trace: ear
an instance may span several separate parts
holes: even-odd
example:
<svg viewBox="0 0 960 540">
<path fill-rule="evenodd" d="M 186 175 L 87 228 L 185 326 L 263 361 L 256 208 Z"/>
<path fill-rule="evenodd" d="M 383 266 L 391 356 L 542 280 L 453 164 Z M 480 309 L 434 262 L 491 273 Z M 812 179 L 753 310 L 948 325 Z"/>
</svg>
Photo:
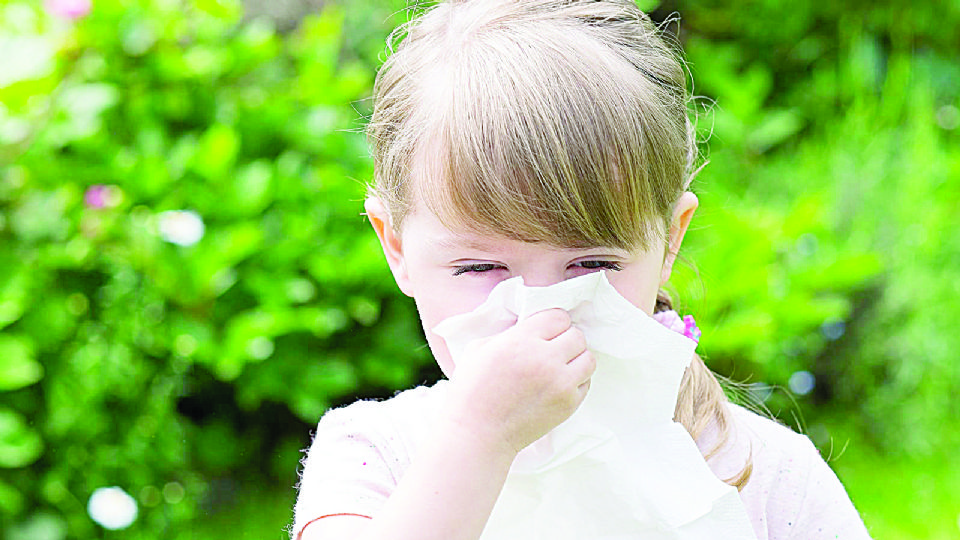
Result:
<svg viewBox="0 0 960 540">
<path fill-rule="evenodd" d="M 365 212 L 372 226 L 378 237 L 386 259 L 391 271 L 400 290 L 408 296 L 413 296 L 410 282 L 403 253 L 400 235 L 394 229 L 391 217 L 381 200 L 375 197 L 368 197 L 365 202 Z"/>
<path fill-rule="evenodd" d="M 661 285 L 665 284 L 668 280 L 671 274 L 673 265 L 679 252 L 681 244 L 685 234 L 699 203 L 696 195 L 691 192 L 684 192 L 676 203 L 669 233 L 669 240 L 668 247 L 661 273 Z"/>
</svg>

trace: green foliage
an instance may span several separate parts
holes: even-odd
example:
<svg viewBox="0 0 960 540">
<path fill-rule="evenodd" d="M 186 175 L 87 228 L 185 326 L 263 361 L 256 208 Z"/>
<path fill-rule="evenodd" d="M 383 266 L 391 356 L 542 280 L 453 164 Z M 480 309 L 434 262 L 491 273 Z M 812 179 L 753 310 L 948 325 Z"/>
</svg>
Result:
<svg viewBox="0 0 960 540">
<path fill-rule="evenodd" d="M 5 47 L 37 57 L 6 77 L 0 90 L 4 164 L 0 179 L 0 387 L 5 394 L 0 413 L 0 466 L 6 470 L 0 489 L 0 529 L 53 521 L 70 539 L 100 536 L 84 507 L 95 488 L 117 484 L 139 500 L 142 514 L 126 535 L 171 538 L 188 533 L 187 523 L 216 501 L 212 479 L 252 473 L 272 451 L 284 451 L 284 459 L 268 477 L 294 484 L 298 453 L 311 425 L 327 407 L 361 392 L 383 394 L 418 381 L 420 368 L 428 362 L 411 305 L 400 301 L 361 214 L 365 180 L 372 172 L 352 104 L 367 97 L 377 59 L 343 46 L 345 29 L 360 24 L 334 4 L 306 18 L 294 32 L 281 36 L 269 20 L 243 20 L 239 2 L 143 2 L 135 4 L 102 1 L 83 19 L 66 23 L 33 4 L 10 3 L 0 11 Z M 262 412 L 269 403 L 284 404 L 288 429 L 276 439 L 248 434 L 243 422 L 215 415 L 215 406 Z M 222 402 L 184 409 L 223 386 L 230 390 Z"/>
<path fill-rule="evenodd" d="M 0 526 L 5 538 L 187 538 L 224 535 L 234 503 L 246 514 L 257 508 L 237 501 L 238 485 L 263 485 L 269 495 L 295 484 L 295 466 L 311 426 L 326 408 L 362 396 L 384 396 L 434 375 L 412 304 L 397 291 L 361 214 L 364 183 L 373 173 L 361 129 L 374 72 L 403 2 L 330 2 L 284 34 L 267 18 L 246 18 L 239 0 L 98 0 L 89 14 L 72 21 L 47 11 L 38 1 L 0 4 L 0 409 Z M 694 184 L 702 203 L 684 246 L 695 267 L 678 267 L 672 284 L 682 305 L 698 316 L 709 365 L 732 379 L 786 387 L 797 373 L 811 372 L 817 385 L 794 406 L 783 392 L 753 391 L 787 417 L 799 406 L 812 438 L 826 450 L 838 434 L 873 445 L 853 456 L 910 456 L 906 464 L 936 462 L 960 441 L 945 425 L 960 415 L 954 393 L 960 385 L 960 367 L 950 359 L 960 340 L 950 324 L 960 318 L 960 206 L 960 55 L 955 47 L 960 10 L 909 5 L 864 3 L 688 2 L 668 6 L 642 2 L 660 20 L 677 8 L 683 17 L 681 32 L 702 109 L 699 126 L 711 160 Z M 118 485 L 137 499 L 141 513 L 130 529 L 108 534 L 87 516 L 86 504 L 95 488 Z M 835 467 L 867 487 L 870 469 L 839 461 Z M 278 521 L 250 536 L 283 537 Z M 289 489 L 269 515 L 289 515 Z M 908 531 L 884 517 L 874 530 Z"/>
<path fill-rule="evenodd" d="M 956 510 L 960 503 L 960 493 L 955 489 L 960 481 L 960 469 L 949 459 L 926 459 L 906 456 L 893 460 L 869 447 L 851 442 L 846 448 L 834 447 L 832 454 L 824 454 L 844 483 L 875 538 L 911 538 L 935 540 L 948 540 L 956 537 L 958 527 Z M 852 425 L 836 430 L 841 443 L 862 437 L 857 426 Z M 845 423 L 839 418 L 832 422 L 840 427 Z"/>
<path fill-rule="evenodd" d="M 837 408 L 855 416 L 866 436 L 885 453 L 916 458 L 937 456 L 960 443 L 956 434 L 939 428 L 960 412 L 950 389 L 960 385 L 960 371 L 948 356 L 960 343 L 950 324 L 960 316 L 960 304 L 952 302 L 960 274 L 957 205 L 960 183 L 958 153 L 960 53 L 946 44 L 943 28 L 958 28 L 960 12 L 944 13 L 941 25 L 904 27 L 900 18 L 876 17 L 876 6 L 835 6 L 836 14 L 803 3 L 766 20 L 771 24 L 736 25 L 737 17 L 764 17 L 763 10 L 778 10 L 778 4 L 763 3 L 761 13 L 690 3 L 687 52 L 696 86 L 718 104 L 700 119 L 701 131 L 710 136 L 710 163 L 698 180 L 703 208 L 686 247 L 700 274 L 681 275 L 677 287 L 705 321 L 704 347 L 715 369 L 731 376 L 786 387 L 793 373 L 810 370 L 819 382 L 813 399 L 811 434 L 822 445 L 830 435 L 816 419 Z M 719 19 L 744 32 L 722 35 L 711 8 L 728 15 Z M 774 400 L 774 409 L 788 406 L 784 399 Z"/>
</svg>

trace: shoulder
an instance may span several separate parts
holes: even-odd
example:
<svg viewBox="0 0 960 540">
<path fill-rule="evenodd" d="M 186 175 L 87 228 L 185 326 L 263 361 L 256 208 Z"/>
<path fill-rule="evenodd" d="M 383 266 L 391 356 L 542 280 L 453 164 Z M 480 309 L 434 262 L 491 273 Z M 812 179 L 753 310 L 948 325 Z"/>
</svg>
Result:
<svg viewBox="0 0 960 540">
<path fill-rule="evenodd" d="M 444 391 L 446 380 L 431 386 L 421 386 L 401 392 L 387 400 L 360 400 L 346 406 L 327 411 L 319 421 L 310 452 L 321 451 L 338 441 L 342 444 L 358 443 L 377 448 L 382 452 L 407 454 L 414 449 L 439 407 L 439 401 Z"/>
<path fill-rule="evenodd" d="M 760 444 L 763 449 L 776 452 L 781 451 L 788 451 L 792 448 L 805 447 L 811 443 L 808 438 L 776 420 L 761 415 L 735 404 L 728 404 L 728 408 L 734 419 L 737 431 L 747 436 L 756 444 Z"/>
<path fill-rule="evenodd" d="M 752 464 L 751 484 L 759 478 L 769 477 L 770 473 L 792 463 L 803 463 L 809 461 L 817 451 L 807 437 L 774 420 L 765 417 L 733 404 L 727 404 L 731 423 L 728 433 L 728 438 L 719 450 L 712 452 L 718 440 L 716 424 L 710 425 L 696 441 L 703 455 L 713 455 L 708 462 L 716 475 L 725 479 L 737 476 L 748 462 Z"/>
<path fill-rule="evenodd" d="M 432 402 L 436 401 L 444 390 L 446 381 L 441 381 L 432 386 L 420 386 L 407 390 L 399 392 L 393 397 L 385 400 L 359 400 L 348 405 L 326 411 L 318 424 L 318 429 L 322 429 L 330 425 L 341 425 L 347 423 L 374 423 L 400 419 L 428 411 Z"/>
<path fill-rule="evenodd" d="M 358 401 L 347 406 L 327 411 L 320 420 L 310 446 L 302 462 L 297 501 L 295 506 L 293 531 L 298 532 L 311 520 L 327 515 L 348 514 L 373 515 L 389 496 L 408 466 L 426 426 L 445 385 L 439 383 L 431 387 L 419 387 L 399 393 L 393 398 L 381 401 Z"/>
<path fill-rule="evenodd" d="M 711 467 L 721 478 L 731 478 L 743 469 L 748 460 L 752 466 L 751 478 L 741 492 L 741 497 L 760 538 L 777 539 L 800 538 L 869 538 L 861 520 L 839 480 L 807 437 L 774 420 L 762 416 L 735 405 L 729 405 L 732 421 L 730 440 L 723 450 L 718 453 Z"/>
<path fill-rule="evenodd" d="M 764 476 L 772 472 L 771 465 L 779 472 L 796 467 L 799 471 L 815 459 L 819 459 L 819 452 L 806 435 L 801 434 L 776 420 L 761 415 L 736 405 L 730 404 L 729 409 L 734 419 L 733 438 L 740 447 L 749 449 L 759 476 Z"/>
</svg>

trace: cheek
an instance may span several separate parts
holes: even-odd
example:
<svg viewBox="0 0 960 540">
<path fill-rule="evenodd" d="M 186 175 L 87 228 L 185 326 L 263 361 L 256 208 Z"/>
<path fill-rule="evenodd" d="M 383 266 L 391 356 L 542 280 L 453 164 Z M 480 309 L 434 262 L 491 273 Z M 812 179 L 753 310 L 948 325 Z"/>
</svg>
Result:
<svg viewBox="0 0 960 540">
<path fill-rule="evenodd" d="M 498 281 L 462 276 L 455 277 L 440 273 L 414 281 L 414 296 L 423 329 L 432 353 L 438 365 L 448 378 L 453 373 L 454 363 L 444 340 L 432 332 L 432 328 L 447 318 L 472 311 L 483 303 Z"/>
<path fill-rule="evenodd" d="M 653 314 L 660 283 L 660 265 L 652 264 L 653 265 L 632 266 L 619 272 L 607 272 L 608 279 L 622 296 L 649 315 Z"/>
<path fill-rule="evenodd" d="M 476 279 L 468 277 L 455 277 L 441 274 L 425 278 L 414 283 L 414 296 L 422 322 L 426 328 L 431 328 L 446 318 L 471 311 L 483 303 L 497 282 L 490 280 Z"/>
<path fill-rule="evenodd" d="M 429 313 L 425 313 L 422 307 L 418 303 L 418 309 L 424 333 L 431 352 L 436 362 L 445 376 L 448 378 L 453 374 L 454 362 L 444 340 L 430 330 L 446 317 L 439 315 L 434 315 Z"/>
</svg>

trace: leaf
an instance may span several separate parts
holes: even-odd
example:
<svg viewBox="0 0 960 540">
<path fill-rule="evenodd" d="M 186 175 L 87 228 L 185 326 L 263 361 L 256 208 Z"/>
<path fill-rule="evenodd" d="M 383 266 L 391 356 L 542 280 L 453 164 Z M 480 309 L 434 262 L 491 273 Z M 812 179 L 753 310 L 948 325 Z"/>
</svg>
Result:
<svg viewBox="0 0 960 540">
<path fill-rule="evenodd" d="M 758 153 L 762 153 L 771 148 L 783 142 L 797 133 L 803 126 L 803 121 L 796 112 L 788 110 L 769 111 L 747 137 L 747 143 L 751 149 Z"/>
<path fill-rule="evenodd" d="M 229 22 L 237 21 L 243 14 L 243 4 L 238 0 L 198 0 L 195 5 L 200 10 L 216 18 Z"/>
<path fill-rule="evenodd" d="M 661 4 L 661 0 L 636 0 L 636 4 L 638 8 L 642 11 L 646 12 L 650 12 L 654 10 Z"/>
<path fill-rule="evenodd" d="M 265 160 L 257 160 L 241 168 L 236 174 L 236 179 L 233 185 L 234 210 L 245 215 L 258 214 L 269 204 L 273 177 L 273 171 L 270 163 Z"/>
<path fill-rule="evenodd" d="M 0 391 L 7 391 L 16 390 L 34 384 L 43 378 L 44 373 L 42 365 L 35 360 L 35 348 L 33 342 L 27 338 L 7 335 L 0 335 Z"/>
<path fill-rule="evenodd" d="M 0 481 L 0 510 L 13 515 L 19 514 L 23 509 L 25 503 L 23 494 L 15 487 Z"/>
<path fill-rule="evenodd" d="M 0 281 L 0 329 L 18 320 L 23 314 L 26 308 L 27 300 L 28 274 L 25 272 L 19 272 L 8 278 L 5 282 Z"/>
<path fill-rule="evenodd" d="M 266 310 L 259 309 L 241 313 L 235 316 L 228 322 L 220 356 L 215 360 L 215 370 L 219 379 L 229 381 L 240 375 L 246 361 L 261 361 L 273 354 L 273 337 L 284 334 L 296 325 L 296 320 L 292 311 L 284 309 Z"/>
<path fill-rule="evenodd" d="M 0 467 L 7 468 L 17 468 L 29 465 L 38 459 L 43 451 L 43 442 L 39 435 L 27 425 L 22 415 L 10 409 L 0 409 Z"/>
<path fill-rule="evenodd" d="M 195 171 L 210 180 L 220 180 L 228 173 L 235 163 L 240 147 L 240 139 L 238 134 L 229 126 L 222 124 L 217 124 L 212 126 L 205 132 L 200 141 L 199 147 L 195 155 L 193 166 Z"/>
<path fill-rule="evenodd" d="M 240 222 L 223 229 L 211 231 L 204 241 L 204 249 L 196 253 L 191 272 L 204 291 L 215 296 L 222 294 L 234 284 L 237 276 L 233 267 L 245 259 L 257 253 L 263 244 L 263 230 L 252 222 Z"/>
<path fill-rule="evenodd" d="M 219 77 L 230 68 L 233 62 L 228 50 L 208 46 L 200 44 L 192 47 L 185 53 L 183 58 L 189 74 L 198 78 L 214 78 Z"/>
</svg>

